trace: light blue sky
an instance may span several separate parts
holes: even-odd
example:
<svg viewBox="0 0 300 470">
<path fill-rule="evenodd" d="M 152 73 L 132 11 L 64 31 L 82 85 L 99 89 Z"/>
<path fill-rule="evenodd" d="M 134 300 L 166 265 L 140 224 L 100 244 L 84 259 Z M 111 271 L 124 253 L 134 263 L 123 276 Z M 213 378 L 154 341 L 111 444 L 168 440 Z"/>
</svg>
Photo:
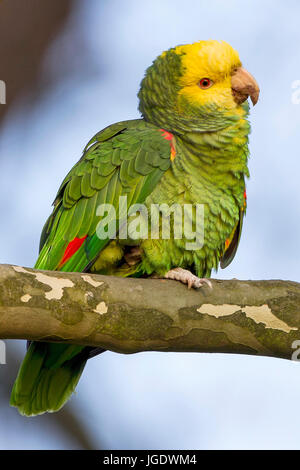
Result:
<svg viewBox="0 0 300 470">
<path fill-rule="evenodd" d="M 300 4 L 297 0 L 275 5 L 272 1 L 200 0 L 149 0 L 103 1 L 91 0 L 87 2 L 80 1 L 66 33 L 51 47 L 42 71 L 45 80 L 54 73 L 57 62 L 63 60 L 65 54 L 73 54 L 73 67 L 58 86 L 52 87 L 40 102 L 30 107 L 29 97 L 12 110 L 0 134 L 1 211 L 3 223 L 0 235 L 0 262 L 33 266 L 36 257 L 40 232 L 60 182 L 80 155 L 83 147 L 94 133 L 112 122 L 138 117 L 136 94 L 145 69 L 160 52 L 169 47 L 202 39 L 224 39 L 237 49 L 245 67 L 255 76 L 261 87 L 260 103 L 251 111 L 250 167 L 251 178 L 247 184 L 248 210 L 238 254 L 229 268 L 216 274 L 219 278 L 264 279 L 280 278 L 300 281 L 299 256 L 300 223 L 299 154 L 300 105 L 292 104 L 292 82 L 300 79 Z M 300 376 L 300 365 L 281 360 L 228 355 L 147 353 L 129 356 L 107 353 L 89 362 L 71 404 L 92 432 L 96 444 L 102 438 L 108 448 L 300 448 L 298 435 Z M 24 437 L 21 419 L 16 430 L 14 426 L 0 427 L 0 448 L 26 447 L 59 448 L 63 445 L 58 436 L 41 434 L 37 440 L 36 427 Z M 85 48 L 75 48 L 75 37 Z M 17 432 L 21 433 L 16 441 L 11 437 Z"/>
</svg>

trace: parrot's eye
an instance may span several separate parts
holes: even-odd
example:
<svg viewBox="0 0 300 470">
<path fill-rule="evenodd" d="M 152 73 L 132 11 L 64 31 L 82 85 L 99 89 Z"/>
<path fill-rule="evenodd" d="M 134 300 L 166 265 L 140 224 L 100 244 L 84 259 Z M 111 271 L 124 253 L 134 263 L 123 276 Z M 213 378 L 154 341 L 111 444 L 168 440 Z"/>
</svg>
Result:
<svg viewBox="0 0 300 470">
<path fill-rule="evenodd" d="M 207 78 L 202 78 L 204 79 L 201 79 L 199 83 L 199 87 L 202 89 L 207 89 L 211 87 L 214 83 L 211 79 Z"/>
</svg>

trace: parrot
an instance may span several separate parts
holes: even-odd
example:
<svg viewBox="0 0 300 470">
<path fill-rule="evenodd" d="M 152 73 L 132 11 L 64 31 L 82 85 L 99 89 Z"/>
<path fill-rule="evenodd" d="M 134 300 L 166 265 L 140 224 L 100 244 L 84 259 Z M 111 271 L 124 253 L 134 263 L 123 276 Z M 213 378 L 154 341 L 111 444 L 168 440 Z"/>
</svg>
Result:
<svg viewBox="0 0 300 470">
<path fill-rule="evenodd" d="M 35 269 L 102 274 L 123 277 L 157 277 L 182 282 L 190 288 L 211 287 L 210 277 L 212 270 L 228 267 L 235 255 L 239 244 L 247 203 L 246 180 L 249 176 L 248 164 L 250 123 L 248 97 L 255 106 L 259 98 L 260 89 L 254 77 L 243 67 L 237 51 L 225 41 L 213 40 L 201 40 L 194 43 L 179 45 L 166 50 L 155 59 L 146 71 L 138 93 L 141 118 L 115 123 L 98 132 L 87 144 L 79 160 L 63 180 L 53 204 L 53 210 L 42 230 L 39 255 L 35 265 Z M 70 344 L 33 341 L 29 343 L 26 355 L 21 365 L 11 393 L 10 405 L 17 408 L 22 415 L 29 416 L 58 411 L 73 394 L 88 359 L 101 353 L 104 349 Z M 124 218 L 120 210 L 121 200 L 127 211 L 135 205 L 142 205 L 149 209 L 163 204 L 194 207 L 197 203 L 203 207 L 203 242 L 188 249 L 189 234 L 177 238 L 172 231 L 169 238 L 162 236 L 162 219 L 158 219 L 158 230 L 155 237 L 124 233 Z M 99 236 L 99 226 L 106 218 L 96 210 L 103 204 L 115 208 L 110 218 L 116 229 L 107 231 L 107 237 Z M 188 214 L 193 225 L 196 214 L 193 208 Z"/>
</svg>

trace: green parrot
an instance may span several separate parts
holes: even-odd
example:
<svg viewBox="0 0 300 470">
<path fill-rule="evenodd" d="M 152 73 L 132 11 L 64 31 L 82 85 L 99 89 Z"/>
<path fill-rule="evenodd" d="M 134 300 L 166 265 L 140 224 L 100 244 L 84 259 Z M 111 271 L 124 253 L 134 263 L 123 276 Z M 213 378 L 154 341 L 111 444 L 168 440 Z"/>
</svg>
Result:
<svg viewBox="0 0 300 470">
<path fill-rule="evenodd" d="M 256 105 L 259 95 L 259 88 L 254 78 L 242 66 L 237 52 L 227 42 L 211 40 L 176 47 L 163 52 L 147 70 L 139 91 L 139 109 L 143 118 L 113 124 L 96 134 L 87 145 L 82 156 L 62 182 L 54 202 L 54 208 L 42 231 L 39 256 L 35 265 L 36 269 L 98 273 L 119 276 L 153 276 L 181 281 L 191 287 L 197 288 L 210 283 L 209 278 L 213 269 L 227 267 L 235 255 L 239 242 L 246 205 L 245 177 L 249 176 L 247 164 L 248 157 L 249 113 L 248 96 Z M 18 408 L 21 414 L 30 416 L 59 410 L 70 397 L 78 382 L 88 358 L 103 351 L 82 346 L 52 343 L 32 342 L 21 366 L 11 394 L 10 404 Z M 127 229 L 124 215 L 137 205 L 143 205 L 147 210 L 162 205 L 169 207 L 175 204 L 180 208 L 192 207 L 189 216 L 193 225 L 196 216 L 195 205 L 203 206 L 203 239 L 200 244 L 188 245 L 191 241 L 191 233 L 175 236 L 175 221 L 170 237 L 162 237 L 162 217 L 157 220 L 155 237 L 138 235 Z M 99 213 L 99 206 L 114 208 L 110 216 Z"/>
</svg>

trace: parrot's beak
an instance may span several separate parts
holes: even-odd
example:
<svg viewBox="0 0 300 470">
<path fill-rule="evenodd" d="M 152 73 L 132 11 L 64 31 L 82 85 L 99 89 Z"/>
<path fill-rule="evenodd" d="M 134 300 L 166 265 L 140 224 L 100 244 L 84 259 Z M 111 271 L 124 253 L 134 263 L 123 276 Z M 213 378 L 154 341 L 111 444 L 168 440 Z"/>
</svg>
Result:
<svg viewBox="0 0 300 470">
<path fill-rule="evenodd" d="M 236 70 L 232 76 L 232 81 L 231 79 L 232 87 L 232 92 L 234 99 L 236 103 L 241 104 L 245 101 L 250 97 L 254 106 L 257 102 L 259 97 L 260 90 L 258 84 L 255 79 L 247 70 L 241 67 Z"/>
</svg>

